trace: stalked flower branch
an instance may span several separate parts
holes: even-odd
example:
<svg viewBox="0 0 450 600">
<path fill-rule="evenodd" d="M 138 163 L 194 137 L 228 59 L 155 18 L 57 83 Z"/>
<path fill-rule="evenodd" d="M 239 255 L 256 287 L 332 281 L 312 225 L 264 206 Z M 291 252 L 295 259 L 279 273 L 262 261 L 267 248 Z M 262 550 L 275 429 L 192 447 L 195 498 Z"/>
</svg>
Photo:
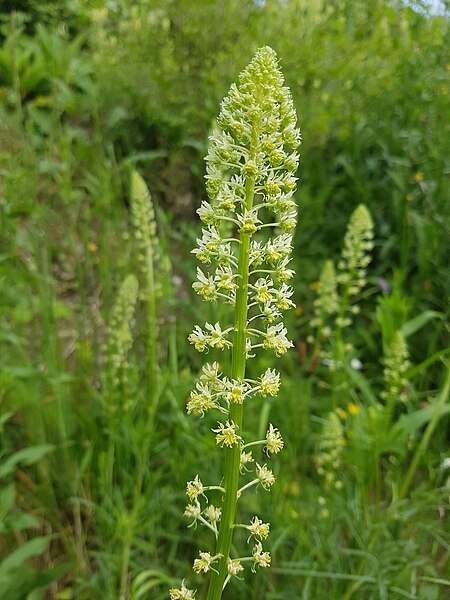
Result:
<svg viewBox="0 0 450 600">
<path fill-rule="evenodd" d="M 261 445 L 268 456 L 282 450 L 284 443 L 279 431 L 270 423 L 264 440 L 246 442 L 242 436 L 244 406 L 252 396 L 276 396 L 280 386 L 280 374 L 270 367 L 256 379 L 246 378 L 246 363 L 260 349 L 272 350 L 279 357 L 293 345 L 281 320 L 283 311 L 292 307 L 293 290 L 287 283 L 294 274 L 289 265 L 297 211 L 293 195 L 296 188 L 297 151 L 301 138 L 289 89 L 285 87 L 275 52 L 269 46 L 260 49 L 223 101 L 206 160 L 207 164 L 206 187 L 211 202 L 203 202 L 198 212 L 204 226 L 197 248 L 193 252 L 202 265 L 193 288 L 206 301 L 223 301 L 234 307 L 234 318 L 227 323 L 207 323 L 202 326 L 196 325 L 188 340 L 200 353 L 212 350 L 231 351 L 231 372 L 223 373 L 217 361 L 206 363 L 187 404 L 187 412 L 202 416 L 213 409 L 223 414 L 213 430 L 218 447 L 225 453 L 225 466 L 221 485 L 205 486 L 197 475 L 187 485 L 188 504 L 185 513 L 194 526 L 199 523 L 209 528 L 216 538 L 214 554 L 201 550 L 192 567 L 196 573 L 211 573 L 207 600 L 219 600 L 230 577 L 239 577 L 248 561 L 253 569 L 270 567 L 271 555 L 263 549 L 262 542 L 269 535 L 269 524 L 254 516 L 248 525 L 236 522 L 236 504 L 243 492 L 255 486 L 268 490 L 276 481 L 271 469 L 254 461 L 251 448 Z M 250 552 L 247 557 L 230 557 L 230 550 L 233 533 L 238 527 L 249 531 Z M 190 600 L 196 594 L 183 584 L 181 588 L 169 590 L 171 599 Z M 213 490 L 221 494 L 222 506 L 216 508 L 209 502 L 208 493 Z"/>
</svg>

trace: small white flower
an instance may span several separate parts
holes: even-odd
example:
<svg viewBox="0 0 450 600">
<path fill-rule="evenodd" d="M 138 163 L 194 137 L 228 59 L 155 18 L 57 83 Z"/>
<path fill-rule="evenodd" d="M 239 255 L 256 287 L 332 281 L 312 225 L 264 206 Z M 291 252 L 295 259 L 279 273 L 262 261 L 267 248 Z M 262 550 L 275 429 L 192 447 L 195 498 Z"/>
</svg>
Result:
<svg viewBox="0 0 450 600">
<path fill-rule="evenodd" d="M 213 362 L 212 364 L 206 363 L 202 368 L 202 373 L 200 376 L 200 381 L 204 383 L 210 389 L 216 392 L 222 392 L 225 388 L 225 382 L 221 378 L 221 373 L 218 362 Z"/>
<path fill-rule="evenodd" d="M 180 589 L 176 589 L 174 588 L 169 590 L 170 596 L 170 600 L 194 600 L 196 592 L 188 589 L 185 585 L 183 579 L 182 584 Z"/>
<path fill-rule="evenodd" d="M 262 487 L 267 490 L 275 483 L 275 477 L 270 469 L 268 469 L 265 463 L 262 467 L 256 462 L 257 476 Z"/>
<path fill-rule="evenodd" d="M 217 199 L 218 203 L 218 208 L 225 211 L 230 212 L 234 212 L 236 209 L 236 203 L 238 200 L 237 196 L 227 184 L 224 184 L 223 188 L 219 194 Z"/>
<path fill-rule="evenodd" d="M 246 338 L 246 359 L 254 358 L 256 354 L 252 354 L 252 343 L 250 338 Z"/>
<path fill-rule="evenodd" d="M 242 404 L 244 401 L 247 392 L 249 388 L 248 384 L 242 381 L 231 379 L 233 380 L 227 381 L 226 387 L 227 391 L 226 399 L 231 403 Z"/>
<path fill-rule="evenodd" d="M 267 349 L 273 349 L 278 357 L 279 356 L 287 352 L 290 347 L 294 347 L 292 341 L 288 340 L 286 337 L 287 330 L 282 323 L 276 324 L 278 325 L 268 327 L 267 331 L 264 338 L 263 346 Z"/>
<path fill-rule="evenodd" d="M 204 488 L 202 483 L 197 473 L 194 480 L 187 482 L 186 490 L 186 494 L 191 501 L 192 502 L 197 501 L 198 496 L 204 494 Z"/>
<path fill-rule="evenodd" d="M 214 507 L 211 503 L 204 511 L 203 513 L 208 521 L 213 524 L 217 523 L 220 520 L 221 516 L 221 510 L 222 509 Z"/>
<path fill-rule="evenodd" d="M 362 362 L 357 358 L 353 358 L 350 363 L 352 368 L 356 370 L 361 370 L 363 366 Z"/>
<path fill-rule="evenodd" d="M 285 159 L 284 164 L 284 168 L 292 172 L 296 172 L 298 167 L 299 161 L 299 154 L 296 152 L 294 152 L 291 154 Z"/>
<path fill-rule="evenodd" d="M 210 332 L 207 342 L 209 346 L 215 348 L 219 349 L 223 349 L 226 347 L 231 347 L 231 342 L 226 339 L 224 334 L 221 329 L 219 322 L 214 325 L 207 323 L 205 325 L 205 329 Z"/>
<path fill-rule="evenodd" d="M 280 186 L 278 182 L 272 179 L 266 182 L 265 189 L 266 192 L 269 197 L 269 201 L 278 196 L 281 194 L 281 190 Z"/>
<path fill-rule="evenodd" d="M 266 434 L 266 449 L 268 453 L 272 453 L 276 454 L 281 451 L 284 446 L 284 442 L 278 429 L 274 428 L 272 424 L 269 424 L 269 428 Z"/>
<path fill-rule="evenodd" d="M 210 570 L 212 562 L 214 561 L 214 557 L 213 557 L 207 552 L 199 552 L 200 558 L 194 560 L 193 569 L 196 573 L 202 572 L 206 573 Z"/>
<path fill-rule="evenodd" d="M 287 285 L 286 283 L 282 283 L 279 289 L 275 291 L 276 299 L 276 306 L 281 310 L 286 310 L 296 305 L 290 299 L 293 294 L 293 288 Z"/>
<path fill-rule="evenodd" d="M 197 500 L 195 504 L 188 504 L 184 512 L 184 516 L 194 519 L 193 524 L 197 521 L 201 514 L 201 508 L 200 504 Z"/>
<path fill-rule="evenodd" d="M 211 430 L 216 434 L 216 443 L 223 448 L 224 446 L 231 447 L 241 442 L 242 438 L 236 433 L 237 426 L 235 425 L 233 421 L 227 421 L 225 425 L 218 421 L 219 428 Z"/>
<path fill-rule="evenodd" d="M 296 211 L 289 211 L 284 214 L 282 214 L 280 221 L 280 225 L 282 229 L 286 232 L 292 231 L 296 226 L 297 221 L 296 220 Z"/>
<path fill-rule="evenodd" d="M 254 462 L 254 459 L 251 451 L 249 452 L 242 451 L 240 455 L 240 467 L 241 471 L 246 470 L 245 467 L 248 463 Z"/>
<path fill-rule="evenodd" d="M 192 333 L 188 337 L 188 341 L 195 346 L 196 351 L 203 352 L 205 349 L 207 344 L 208 338 L 200 327 L 196 325 Z"/>
<path fill-rule="evenodd" d="M 255 291 L 254 300 L 259 303 L 269 303 L 273 300 L 274 296 L 273 295 L 275 291 L 274 288 L 274 283 L 270 277 L 261 278 L 256 281 L 254 285 Z"/>
<path fill-rule="evenodd" d="M 283 283 L 289 280 L 293 277 L 295 273 L 292 269 L 288 269 L 287 266 L 290 261 L 289 257 L 285 257 L 276 267 L 276 276 L 279 282 Z"/>
<path fill-rule="evenodd" d="M 259 391 L 262 396 L 266 397 L 267 395 L 276 396 L 279 390 L 280 386 L 280 374 L 274 370 L 269 367 L 261 377 L 259 384 Z"/>
<path fill-rule="evenodd" d="M 257 538 L 261 539 L 265 539 L 268 537 L 270 529 L 270 523 L 265 523 L 256 516 L 254 516 L 249 525 L 246 527 L 250 534 Z"/>
<path fill-rule="evenodd" d="M 222 240 L 219 232 L 215 226 L 211 225 L 206 229 L 202 229 L 202 238 L 197 239 L 198 248 L 192 250 L 192 253 L 196 255 L 197 259 L 204 263 L 209 264 L 214 257 L 219 253 Z"/>
<path fill-rule="evenodd" d="M 238 576 L 239 572 L 243 571 L 244 569 L 242 565 L 238 559 L 234 560 L 230 558 L 228 558 L 227 567 L 228 573 L 232 576 Z"/>
<path fill-rule="evenodd" d="M 231 249 L 231 243 L 223 243 L 220 247 L 215 257 L 218 264 L 226 266 L 232 264 L 235 258 Z"/>
<path fill-rule="evenodd" d="M 291 210 L 296 209 L 296 204 L 292 197 L 292 192 L 281 195 L 277 200 L 276 204 L 276 208 L 279 212 L 284 213 Z"/>
<path fill-rule="evenodd" d="M 264 261 L 265 257 L 265 248 L 260 244 L 262 243 L 252 240 L 250 247 L 249 256 L 249 264 L 257 267 L 261 265 Z"/>
<path fill-rule="evenodd" d="M 295 127 L 294 122 L 285 128 L 283 132 L 283 138 L 286 144 L 293 148 L 293 149 L 297 148 L 300 144 L 302 138 L 299 129 Z"/>
<path fill-rule="evenodd" d="M 216 218 L 216 214 L 212 206 L 207 201 L 202 201 L 200 208 L 196 211 L 202 221 L 207 224 L 213 224 Z"/>
<path fill-rule="evenodd" d="M 286 257 L 291 253 L 292 249 L 292 234 L 283 233 L 267 243 L 265 246 L 265 252 L 266 260 L 272 265 L 274 265 Z"/>
<path fill-rule="evenodd" d="M 197 281 L 192 284 L 193 289 L 205 300 L 210 301 L 215 301 L 217 298 L 217 288 L 213 278 L 210 276 L 206 276 L 201 269 L 197 267 Z"/>
<path fill-rule="evenodd" d="M 219 376 L 221 371 L 219 365 L 216 361 L 211 364 L 207 362 L 202 368 L 203 373 L 200 378 L 209 382 L 215 381 Z"/>
<path fill-rule="evenodd" d="M 254 563 L 253 571 L 257 566 L 264 568 L 269 567 L 271 562 L 271 558 L 269 552 L 263 551 L 262 545 L 259 541 L 255 546 L 252 552 Z"/>
<path fill-rule="evenodd" d="M 238 215 L 238 220 L 240 224 L 240 229 L 238 230 L 242 233 L 253 234 L 258 230 L 261 223 L 258 217 L 257 209 L 247 210 L 246 208 L 242 214 Z"/>
<path fill-rule="evenodd" d="M 271 323 L 272 323 L 281 316 L 281 313 L 277 307 L 273 305 L 265 305 L 262 310 L 262 314 L 263 320 L 270 324 Z"/>
<path fill-rule="evenodd" d="M 243 176 L 247 178 L 250 177 L 255 177 L 258 173 L 258 168 L 256 164 L 252 161 L 248 160 L 242 167 L 241 172 Z"/>
<path fill-rule="evenodd" d="M 232 269 L 228 266 L 223 267 L 219 267 L 216 272 L 214 279 L 219 289 L 227 290 L 227 291 L 236 289 L 237 286 L 234 280 L 236 276 L 234 275 Z"/>
<path fill-rule="evenodd" d="M 193 412 L 202 416 L 204 415 L 204 412 L 216 407 L 216 403 L 213 399 L 212 394 L 209 388 L 202 382 L 197 382 L 195 390 L 191 391 L 190 395 L 190 399 L 187 405 L 187 413 L 190 414 Z"/>
<path fill-rule="evenodd" d="M 279 246 L 276 242 L 277 237 L 275 240 L 267 242 L 265 249 L 265 255 L 266 259 L 270 264 L 275 265 L 279 261 L 285 256 L 284 249 Z"/>
</svg>

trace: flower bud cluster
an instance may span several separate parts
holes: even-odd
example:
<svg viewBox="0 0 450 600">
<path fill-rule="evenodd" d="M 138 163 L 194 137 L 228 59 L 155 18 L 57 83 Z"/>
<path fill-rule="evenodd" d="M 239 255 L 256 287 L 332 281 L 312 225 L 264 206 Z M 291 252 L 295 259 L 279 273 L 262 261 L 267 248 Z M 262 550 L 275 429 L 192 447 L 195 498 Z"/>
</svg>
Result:
<svg viewBox="0 0 450 600">
<path fill-rule="evenodd" d="M 373 222 L 370 213 L 365 205 L 361 204 L 352 212 L 344 240 L 344 246 L 341 259 L 338 265 L 339 272 L 338 279 L 339 283 L 343 284 L 345 291 L 345 295 L 351 297 L 357 295 L 366 284 L 366 271 L 371 259 L 370 252 L 373 248 Z M 348 323 L 342 323 L 342 327 Z"/>
<path fill-rule="evenodd" d="M 203 201 L 197 212 L 204 226 L 193 253 L 201 263 L 192 289 L 206 302 L 222 301 L 234 307 L 234 320 L 196 325 L 188 339 L 197 351 L 205 353 L 230 350 L 233 356 L 231 373 L 224 373 L 216 360 L 205 364 L 187 403 L 187 412 L 203 416 L 209 411 L 216 410 L 225 415 L 213 430 L 217 446 L 237 459 L 236 471 L 226 473 L 224 483 L 225 489 L 234 477 L 253 475 L 231 498 L 220 486 L 204 487 L 197 476 L 187 487 L 189 502 L 185 515 L 213 530 L 218 540 L 215 556 L 202 551 L 194 563 L 194 571 L 203 573 L 216 570 L 220 582 L 215 585 L 214 599 L 219 597 L 224 585 L 231 576 L 238 577 L 245 561 L 252 561 L 252 569 L 270 567 L 270 554 L 263 550 L 261 541 L 269 535 L 269 524 L 254 516 L 249 525 L 237 524 L 232 526 L 247 529 L 255 542 L 251 555 L 243 558 L 230 558 L 229 547 L 223 546 L 222 529 L 231 525 L 220 521 L 221 511 L 209 505 L 203 508 L 199 499 L 210 490 L 222 490 L 224 507 L 236 502 L 244 491 L 255 485 L 269 491 L 276 478 L 268 465 L 256 462 L 249 447 L 261 445 L 268 456 L 279 453 L 285 445 L 280 433 L 271 423 L 264 439 L 245 443 L 237 421 L 233 419 L 253 397 L 277 396 L 280 386 L 280 375 L 270 367 L 255 380 L 244 376 L 246 362 L 257 349 L 272 350 L 277 357 L 283 355 L 292 345 L 282 320 L 282 312 L 293 307 L 293 290 L 287 283 L 295 274 L 289 267 L 297 211 L 294 196 L 299 155 L 297 151 L 301 138 L 289 89 L 283 85 L 283 77 L 274 51 L 266 47 L 259 50 L 247 68 L 240 74 L 239 85 L 232 85 L 228 95 L 223 101 L 217 123 L 211 135 L 207 162 L 206 189 L 210 201 Z"/>
<path fill-rule="evenodd" d="M 341 469 L 342 463 L 341 457 L 343 448 L 346 444 L 346 440 L 344 436 L 344 428 L 337 411 L 331 411 L 324 424 L 319 444 L 319 448 L 315 460 L 318 474 L 324 478 L 325 488 L 329 490 L 334 489 L 341 489 L 342 483 L 338 476 Z"/>
<path fill-rule="evenodd" d="M 231 304 L 235 303 L 238 280 L 238 257 L 240 240 L 236 237 L 228 237 L 230 222 L 237 232 L 251 235 L 249 259 L 252 270 L 248 293 L 253 318 L 261 317 L 266 329 L 259 333 L 260 342 L 278 354 L 284 353 L 290 345 L 285 336 L 286 330 L 282 327 L 268 331 L 269 325 L 281 319 L 281 312 L 294 306 L 291 298 L 294 290 L 287 284 L 295 272 L 288 268 L 292 247 L 292 231 L 296 224 L 296 206 L 293 196 L 296 186 L 295 172 L 298 166 L 298 155 L 296 151 L 301 139 L 289 90 L 283 86 L 283 77 L 277 65 L 275 53 L 270 48 L 262 48 L 240 78 L 240 86 L 232 85 L 228 97 L 223 100 L 217 125 L 210 138 L 210 148 L 206 158 L 207 166 L 206 185 L 210 202 L 204 201 L 197 211 L 205 226 L 193 252 L 205 266 L 211 266 L 208 273 L 199 267 L 193 289 L 206 301 L 216 301 L 220 298 Z M 265 241 L 255 241 L 252 236 L 263 228 L 271 226 L 279 232 L 274 237 Z M 255 198 L 251 206 L 247 206 L 249 181 Z M 196 348 L 202 352 L 211 346 L 207 339 L 204 343 L 197 343 Z M 189 339 L 195 346 L 197 339 L 195 335 Z M 273 215 L 272 222 L 266 222 L 269 215 Z"/>
<path fill-rule="evenodd" d="M 137 300 L 138 290 L 138 283 L 137 279 L 133 274 L 129 274 L 123 282 L 119 290 L 112 312 L 111 321 L 108 332 L 108 342 L 107 347 L 110 364 L 110 374 L 112 386 L 117 387 L 125 379 L 128 368 L 128 354 L 133 342 L 133 337 L 130 324 L 133 317 Z"/>
<path fill-rule="evenodd" d="M 361 203 L 351 215 L 345 236 L 341 259 L 338 264 L 338 273 L 336 273 L 333 262 L 329 260 L 324 263 L 317 286 L 317 296 L 314 302 L 314 317 L 311 321 L 311 325 L 315 330 L 314 335 L 308 335 L 308 341 L 314 344 L 313 357 L 320 356 L 323 363 L 329 365 L 330 369 L 334 370 L 342 360 L 342 356 L 338 356 L 320 345 L 328 339 L 336 342 L 336 338 L 341 336 L 340 331 L 352 323 L 353 316 L 359 313 L 359 306 L 355 301 L 357 296 L 366 284 L 366 271 L 371 259 L 370 252 L 373 247 L 373 223 L 368 209 Z M 345 345 L 345 350 L 352 350 L 350 346 Z"/>
<path fill-rule="evenodd" d="M 337 292 L 337 280 L 334 265 L 332 260 L 327 260 L 324 264 L 319 278 L 317 296 L 314 302 L 314 317 L 311 321 L 311 326 L 317 330 L 317 336 L 325 338 L 331 336 L 331 329 L 327 323 L 330 316 L 334 315 L 338 312 L 339 302 L 339 298 Z"/>
<path fill-rule="evenodd" d="M 196 592 L 189 589 L 185 586 L 184 579 L 180 588 L 178 589 L 173 588 L 169 590 L 170 600 L 194 600 Z"/>
<path fill-rule="evenodd" d="M 384 373 L 385 390 L 380 394 L 388 406 L 394 406 L 399 401 L 406 404 L 408 397 L 408 381 L 405 375 L 410 366 L 408 347 L 402 334 L 399 330 L 394 337 L 384 361 L 385 366 Z"/>
<path fill-rule="evenodd" d="M 141 270 L 146 276 L 150 267 L 149 261 L 153 261 L 157 248 L 156 242 L 157 238 L 156 218 L 151 197 L 146 184 L 142 177 L 137 171 L 133 171 L 131 175 L 130 198 L 131 218 L 134 229 L 134 234 L 139 250 L 138 256 L 141 266 Z"/>
</svg>

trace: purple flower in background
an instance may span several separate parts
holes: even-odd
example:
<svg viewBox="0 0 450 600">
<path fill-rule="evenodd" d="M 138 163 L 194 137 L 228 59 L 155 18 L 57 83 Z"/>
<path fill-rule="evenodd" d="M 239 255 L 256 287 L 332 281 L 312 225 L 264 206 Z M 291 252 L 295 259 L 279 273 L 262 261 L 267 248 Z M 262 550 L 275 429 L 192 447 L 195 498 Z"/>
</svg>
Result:
<svg viewBox="0 0 450 600">
<path fill-rule="evenodd" d="M 389 283 L 386 279 L 382 278 L 378 278 L 377 282 L 381 290 L 386 294 L 390 294 L 392 289 Z"/>
</svg>

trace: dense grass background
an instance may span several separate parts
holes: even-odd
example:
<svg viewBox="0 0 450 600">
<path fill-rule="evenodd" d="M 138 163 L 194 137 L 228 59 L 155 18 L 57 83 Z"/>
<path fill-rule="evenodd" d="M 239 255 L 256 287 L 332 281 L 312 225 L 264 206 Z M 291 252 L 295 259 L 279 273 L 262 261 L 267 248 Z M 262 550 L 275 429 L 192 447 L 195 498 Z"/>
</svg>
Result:
<svg viewBox="0 0 450 600">
<path fill-rule="evenodd" d="M 276 1 L 46 1 L 23 0 L 0 4 L 0 290 L 0 599 L 167 598 L 167 588 L 185 576 L 201 592 L 203 583 L 190 570 L 195 554 L 212 543 L 207 531 L 186 529 L 184 483 L 199 473 L 203 480 L 217 481 L 221 466 L 208 421 L 186 416 L 184 406 L 202 362 L 185 340 L 192 327 L 219 309 L 203 305 L 191 289 L 196 264 L 190 252 L 200 228 L 194 212 L 204 197 L 203 178 L 207 138 L 222 97 L 259 46 L 269 44 L 277 51 L 297 108 L 303 136 L 299 191 L 300 221 L 295 240 L 295 300 L 298 306 L 288 320 L 297 348 L 277 363 L 284 376 L 280 396 L 248 410 L 247 430 L 264 432 L 269 419 L 281 429 L 287 448 L 274 463 L 278 481 L 272 492 L 249 496 L 242 505 L 243 513 L 270 515 L 273 568 L 230 585 L 228 599 L 445 599 L 449 591 L 449 434 L 448 316 L 450 49 L 448 16 L 417 9 L 418 3 L 382 0 Z M 358 300 L 361 312 L 345 332 L 348 354 L 337 376 L 315 358 L 309 338 L 319 275 L 326 258 L 338 262 L 349 217 L 360 202 L 368 206 L 375 223 L 375 243 L 366 287 Z M 151 241 L 155 253 L 153 285 L 139 260 L 140 249 L 130 212 L 129 176 L 133 168 L 143 175 L 153 196 L 158 232 Z M 140 292 L 131 326 L 132 344 L 122 352 L 119 376 L 111 378 L 111 364 L 117 351 L 113 310 L 123 279 L 132 272 L 139 277 Z M 410 364 L 404 374 L 406 402 L 393 401 L 392 415 L 386 425 L 383 370 L 397 331 L 407 340 Z M 337 452 L 325 470 L 340 477 L 341 487 L 329 486 L 316 467 L 326 439 Z M 353 369 L 351 359 L 359 359 L 363 369 Z M 262 357 L 254 372 L 269 366 Z M 156 347 L 152 363 L 147 349 Z"/>
</svg>

